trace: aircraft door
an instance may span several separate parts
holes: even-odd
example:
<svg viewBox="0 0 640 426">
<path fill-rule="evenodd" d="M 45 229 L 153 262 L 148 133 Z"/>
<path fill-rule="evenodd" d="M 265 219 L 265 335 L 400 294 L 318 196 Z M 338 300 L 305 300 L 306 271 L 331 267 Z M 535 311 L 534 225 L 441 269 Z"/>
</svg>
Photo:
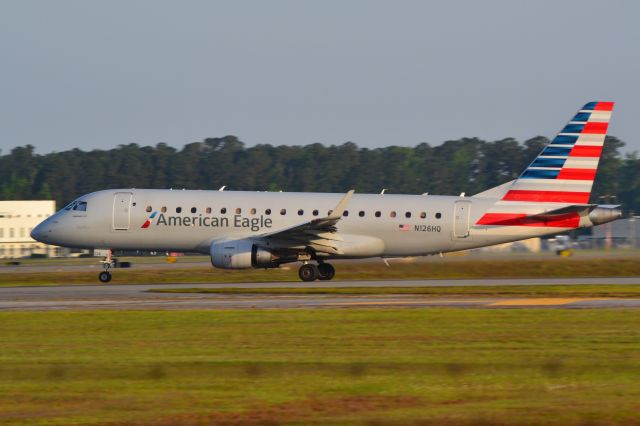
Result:
<svg viewBox="0 0 640 426">
<path fill-rule="evenodd" d="M 456 201 L 454 205 L 454 214 L 453 235 L 454 239 L 468 238 L 470 234 L 469 230 L 470 228 L 470 219 L 471 201 Z"/>
<path fill-rule="evenodd" d="M 113 230 L 129 230 L 130 226 L 130 213 L 131 207 L 132 193 L 117 193 L 114 195 L 113 214 Z"/>
</svg>

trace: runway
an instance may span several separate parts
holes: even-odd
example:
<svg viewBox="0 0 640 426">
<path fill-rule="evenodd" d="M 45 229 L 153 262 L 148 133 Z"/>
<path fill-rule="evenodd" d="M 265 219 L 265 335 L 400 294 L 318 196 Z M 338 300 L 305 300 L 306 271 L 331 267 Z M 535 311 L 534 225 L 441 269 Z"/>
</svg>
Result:
<svg viewBox="0 0 640 426">
<path fill-rule="evenodd" d="M 329 284 L 321 282 L 305 283 L 297 282 L 241 283 L 159 284 L 131 285 L 87 285 L 8 287 L 0 287 L 0 311 L 94 310 L 137 310 L 141 309 L 178 310 L 207 309 L 267 309 L 377 307 L 407 307 L 418 308 L 441 307 L 486 308 L 530 308 L 534 307 L 555 308 L 640 308 L 640 299 L 594 298 L 541 298 L 413 295 L 277 295 L 251 294 L 199 294 L 151 293 L 149 289 L 170 288 L 264 288 L 347 287 L 405 287 L 442 286 L 547 285 L 613 284 L 640 284 L 640 277 L 624 278 L 527 279 L 418 280 L 400 281 L 336 281 Z"/>
</svg>

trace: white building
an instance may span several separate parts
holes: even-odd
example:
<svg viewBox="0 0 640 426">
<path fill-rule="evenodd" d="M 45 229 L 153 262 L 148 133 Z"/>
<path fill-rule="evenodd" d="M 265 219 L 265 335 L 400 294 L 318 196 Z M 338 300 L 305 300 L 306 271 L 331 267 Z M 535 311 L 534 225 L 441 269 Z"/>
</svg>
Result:
<svg viewBox="0 0 640 426">
<path fill-rule="evenodd" d="M 46 218 L 55 213 L 55 200 L 18 200 L 16 201 L 0 201 L 0 258 L 12 258 L 27 257 L 33 254 L 45 254 L 49 256 L 56 256 L 62 254 L 63 249 L 55 246 L 51 246 L 43 244 L 32 239 L 30 235 L 32 229 Z"/>
</svg>

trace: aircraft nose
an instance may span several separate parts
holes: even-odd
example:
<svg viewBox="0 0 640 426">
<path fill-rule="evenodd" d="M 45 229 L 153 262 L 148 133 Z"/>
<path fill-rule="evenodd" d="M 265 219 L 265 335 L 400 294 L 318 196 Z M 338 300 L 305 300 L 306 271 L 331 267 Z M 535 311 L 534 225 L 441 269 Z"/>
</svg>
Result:
<svg viewBox="0 0 640 426">
<path fill-rule="evenodd" d="M 45 242 L 44 240 L 48 230 L 48 227 L 44 222 L 39 224 L 32 230 L 30 234 L 31 238 L 37 241 L 41 242 Z"/>
</svg>

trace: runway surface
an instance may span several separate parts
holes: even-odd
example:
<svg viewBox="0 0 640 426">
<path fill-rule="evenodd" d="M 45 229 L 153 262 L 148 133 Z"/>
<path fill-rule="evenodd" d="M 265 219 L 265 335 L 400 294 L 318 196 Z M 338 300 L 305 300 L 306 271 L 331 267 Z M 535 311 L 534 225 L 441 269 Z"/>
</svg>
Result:
<svg viewBox="0 0 640 426">
<path fill-rule="evenodd" d="M 212 309 L 240 309 L 244 308 L 263 309 L 306 308 L 391 307 L 456 307 L 479 308 L 528 308 L 535 307 L 558 308 L 640 308 L 640 299 L 588 298 L 543 298 L 456 296 L 402 295 L 324 295 L 192 294 L 152 293 L 147 290 L 158 288 L 268 288 L 284 287 L 293 288 L 318 287 L 412 287 L 435 286 L 549 285 L 614 284 L 640 284 L 640 277 L 622 278 L 528 279 L 419 280 L 399 281 L 336 281 L 329 283 L 315 282 L 225 283 L 121 285 L 117 284 L 99 285 L 0 287 L 0 311 L 85 310 L 89 309 L 118 310 L 159 309 L 165 310 Z"/>
</svg>

